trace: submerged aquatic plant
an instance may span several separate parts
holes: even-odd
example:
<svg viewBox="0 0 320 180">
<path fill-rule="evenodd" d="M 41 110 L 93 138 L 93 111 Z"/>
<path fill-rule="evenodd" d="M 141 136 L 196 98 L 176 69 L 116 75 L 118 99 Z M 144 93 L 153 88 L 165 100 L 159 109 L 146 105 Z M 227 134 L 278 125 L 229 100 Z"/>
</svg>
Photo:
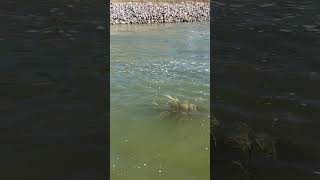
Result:
<svg viewBox="0 0 320 180">
<path fill-rule="evenodd" d="M 254 179 L 254 168 L 255 168 L 251 162 L 255 160 L 254 153 L 258 153 L 264 157 L 272 158 L 274 161 L 277 158 L 276 153 L 275 141 L 273 139 L 269 134 L 261 133 L 256 133 L 245 123 L 240 123 L 237 133 L 230 138 L 228 138 L 228 142 L 229 140 L 233 146 L 234 147 L 238 148 L 243 155 L 244 155 L 244 159 L 237 161 L 232 161 L 232 163 L 236 165 L 240 168 L 241 172 L 242 179 L 246 180 L 250 180 Z"/>
<path fill-rule="evenodd" d="M 168 104 L 168 109 L 160 113 L 160 119 L 164 119 L 169 117 L 173 115 L 179 116 L 183 115 L 185 118 L 186 119 L 190 119 L 191 117 L 190 113 L 193 112 L 197 112 L 198 110 L 198 106 L 194 104 L 187 100 L 185 101 L 181 101 L 178 97 L 174 96 L 166 95 L 164 96 L 168 98 L 167 106 Z"/>
<path fill-rule="evenodd" d="M 180 106 L 181 102 L 179 98 L 170 96 L 171 95 L 166 95 L 166 97 L 170 100 L 166 103 L 169 105 L 169 109 L 172 111 L 177 112 L 175 111 L 179 111 Z"/>
<path fill-rule="evenodd" d="M 275 161 L 276 159 L 276 152 L 275 143 L 273 139 L 267 134 L 256 134 L 251 128 L 250 129 L 246 123 L 241 123 L 240 126 L 238 134 L 230 138 L 229 141 L 234 144 L 241 150 L 241 152 L 249 155 L 249 160 L 251 160 L 254 152 L 260 152 L 267 156 L 268 157 L 272 157 Z"/>
<path fill-rule="evenodd" d="M 195 104 L 191 103 L 187 100 L 182 102 L 179 98 L 175 96 L 173 97 L 169 95 L 164 96 L 166 97 L 170 100 L 167 103 L 169 106 L 170 111 L 177 112 L 185 113 L 189 114 L 192 111 L 197 111 L 197 106 Z"/>
<path fill-rule="evenodd" d="M 273 158 L 275 161 L 277 158 L 275 142 L 271 136 L 267 134 L 257 134 L 255 137 L 255 141 L 257 145 L 259 151 L 262 152 L 268 156 Z"/>
<path fill-rule="evenodd" d="M 230 138 L 231 143 L 235 144 L 236 145 L 235 147 L 240 149 L 242 153 L 249 153 L 249 157 L 251 158 L 251 155 L 253 147 L 253 143 L 252 138 L 253 140 L 253 134 L 251 130 L 246 124 L 242 123 L 240 126 L 238 134 Z"/>
<path fill-rule="evenodd" d="M 169 117 L 171 114 L 171 112 L 169 111 L 164 111 L 159 114 L 161 120 L 162 120 Z"/>
</svg>

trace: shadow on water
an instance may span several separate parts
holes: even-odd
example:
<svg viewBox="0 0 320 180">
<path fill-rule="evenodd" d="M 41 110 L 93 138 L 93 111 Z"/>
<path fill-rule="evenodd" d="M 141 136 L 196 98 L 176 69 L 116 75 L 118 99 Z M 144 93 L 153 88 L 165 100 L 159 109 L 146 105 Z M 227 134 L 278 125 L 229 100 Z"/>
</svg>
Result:
<svg viewBox="0 0 320 180">
<path fill-rule="evenodd" d="M 104 28 L 106 12 L 105 5 L 93 4 L 88 1 L 73 1 L 1 1 L 0 19 L 1 23 L 0 37 L 1 65 L 0 87 L 1 101 L 0 110 L 1 118 L 0 129 L 1 179 L 104 179 L 106 175 L 108 151 L 107 146 L 107 128 L 106 111 L 107 103 L 103 97 L 107 97 L 106 88 L 107 76 L 106 72 L 107 58 L 107 51 L 105 35 L 109 31 Z"/>
<path fill-rule="evenodd" d="M 319 1 L 299 1 L 295 0 L 287 1 L 273 1 L 233 0 L 228 2 L 220 1 L 215 1 L 212 23 L 214 23 L 213 35 L 214 87 L 214 112 L 226 131 L 231 131 L 235 122 L 244 121 L 257 131 L 271 134 L 277 141 L 278 160 L 274 161 L 255 161 L 255 179 L 319 179 L 320 146 L 318 138 L 320 125 L 319 121 L 320 103 L 319 93 L 320 87 L 320 66 L 319 62 L 320 28 Z M 229 174 L 238 168 L 231 163 L 232 157 L 228 149 L 218 148 L 216 154 L 216 178 L 231 179 L 239 179 L 239 173 Z"/>
</svg>

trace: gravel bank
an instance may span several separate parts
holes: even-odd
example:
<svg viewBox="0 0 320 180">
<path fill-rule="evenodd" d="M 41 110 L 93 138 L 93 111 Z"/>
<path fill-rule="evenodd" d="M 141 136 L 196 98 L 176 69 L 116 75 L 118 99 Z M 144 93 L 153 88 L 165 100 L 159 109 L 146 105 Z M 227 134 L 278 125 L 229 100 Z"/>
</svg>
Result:
<svg viewBox="0 0 320 180">
<path fill-rule="evenodd" d="M 188 22 L 205 21 L 209 21 L 210 13 L 210 7 L 209 3 L 195 2 L 169 3 L 147 2 L 119 2 L 115 3 L 111 3 L 110 10 L 110 24 L 137 24 L 160 23 L 167 23 Z"/>
</svg>

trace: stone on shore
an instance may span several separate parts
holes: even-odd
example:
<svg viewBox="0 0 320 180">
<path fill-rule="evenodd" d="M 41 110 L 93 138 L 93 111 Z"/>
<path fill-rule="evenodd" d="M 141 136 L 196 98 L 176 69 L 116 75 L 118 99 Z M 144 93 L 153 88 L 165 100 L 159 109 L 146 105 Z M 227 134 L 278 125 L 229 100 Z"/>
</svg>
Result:
<svg viewBox="0 0 320 180">
<path fill-rule="evenodd" d="M 189 22 L 196 22 L 209 21 L 210 15 L 210 7 L 209 3 L 197 2 L 168 3 L 152 2 L 122 2 L 112 3 L 111 1 L 110 8 L 110 24 L 138 24 L 161 23 L 166 23 Z"/>
</svg>

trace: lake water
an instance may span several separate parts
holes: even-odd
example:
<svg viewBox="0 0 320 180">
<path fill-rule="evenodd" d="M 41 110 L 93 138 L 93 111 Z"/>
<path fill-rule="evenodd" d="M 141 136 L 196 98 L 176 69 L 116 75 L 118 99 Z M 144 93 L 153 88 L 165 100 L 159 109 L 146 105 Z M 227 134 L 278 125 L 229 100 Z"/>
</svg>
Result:
<svg viewBox="0 0 320 180">
<path fill-rule="evenodd" d="M 209 117 L 210 66 L 209 41 L 209 23 L 182 23 L 177 24 L 135 25 L 119 25 L 111 26 L 111 63 L 110 67 L 111 99 L 111 176 L 111 180 L 156 180 L 160 179 L 173 180 L 177 179 L 196 180 L 202 180 L 209 179 L 210 169 Z M 201 107 L 202 111 L 191 115 L 192 120 L 169 118 L 171 119 L 160 119 L 158 114 L 167 109 L 168 98 L 164 95 L 176 96 L 182 100 L 187 100 Z"/>
<path fill-rule="evenodd" d="M 257 1 L 253 0 L 234 0 L 226 2 L 220 1 L 214 3 L 213 20 L 214 51 L 213 55 L 214 67 L 214 100 L 213 104 L 214 112 L 223 125 L 224 131 L 233 131 L 236 123 L 244 120 L 251 128 L 260 133 L 267 133 L 273 136 L 277 143 L 276 147 L 278 156 L 276 161 L 265 159 L 253 160 L 252 164 L 255 168 L 255 179 L 319 179 L 320 163 L 320 152 L 319 133 L 320 123 L 319 119 L 320 107 L 320 82 L 319 46 L 320 42 L 320 1 L 314 0 L 307 1 L 289 0 L 274 1 L 268 0 Z M 240 169 L 231 162 L 239 159 L 230 148 L 217 148 L 215 167 L 217 179 L 239 179 Z"/>
<path fill-rule="evenodd" d="M 1 63 L 1 143 L 0 154 L 2 154 L 1 179 L 105 179 L 105 164 L 107 160 L 107 119 L 104 115 L 107 105 L 104 97 L 108 96 L 105 90 L 107 78 L 105 68 L 106 60 L 105 56 L 106 42 L 103 38 L 105 32 L 96 28 L 105 24 L 105 6 L 87 1 L 49 1 L 39 2 L 3 1 L 0 19 L 6 24 L 1 28 L 0 41 L 3 63 Z M 243 120 L 256 131 L 270 133 L 277 141 L 277 161 L 267 160 L 255 161 L 255 179 L 319 179 L 320 163 L 319 123 L 320 107 L 319 20 L 320 0 L 281 0 L 276 2 L 269 0 L 232 0 L 227 2 L 215 3 L 213 36 L 214 40 L 214 95 L 214 112 L 226 131 L 233 131 L 235 122 Z M 209 141 L 207 115 L 206 111 L 192 116 L 193 121 L 160 120 L 157 115 L 166 108 L 166 99 L 163 95 L 168 94 L 193 101 L 206 109 L 209 107 L 209 53 L 209 24 L 161 24 L 150 25 L 113 26 L 111 34 L 111 106 L 111 171 L 112 179 L 209 179 Z M 239 179 L 241 172 L 231 161 L 239 159 L 229 148 L 218 147 L 215 156 L 215 175 L 219 179 Z M 160 109 L 154 108 L 153 101 L 158 101 Z"/>
<path fill-rule="evenodd" d="M 1 133 L 0 153 L 2 160 L 0 164 L 0 179 L 8 179 L 13 180 L 18 179 L 75 179 L 79 180 L 88 179 L 107 179 L 108 145 L 105 141 L 108 137 L 108 122 L 106 116 L 108 103 L 104 97 L 108 97 L 106 82 L 108 78 L 106 68 L 108 58 L 106 54 L 107 44 L 104 36 L 110 32 L 96 28 L 104 25 L 106 11 L 104 6 L 86 1 L 49 0 L 40 2 L 29 2 L 18 0 L 16 1 L 0 1 L 0 20 L 2 27 L 0 31 L 1 71 L 0 82 L 0 111 L 1 121 L 0 125 Z"/>
</svg>

